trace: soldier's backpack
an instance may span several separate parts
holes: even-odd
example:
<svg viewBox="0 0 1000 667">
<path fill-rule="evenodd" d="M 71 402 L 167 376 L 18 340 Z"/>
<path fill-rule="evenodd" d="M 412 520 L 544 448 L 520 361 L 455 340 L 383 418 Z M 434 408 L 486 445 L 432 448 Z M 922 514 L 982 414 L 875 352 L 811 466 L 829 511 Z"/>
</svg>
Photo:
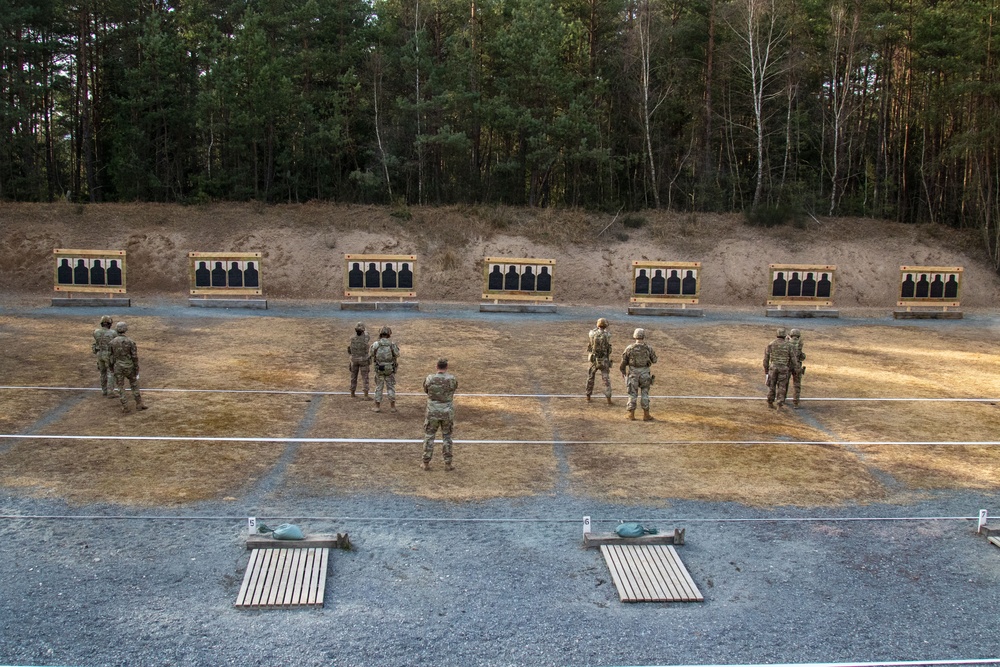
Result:
<svg viewBox="0 0 1000 667">
<path fill-rule="evenodd" d="M 649 349 L 644 343 L 635 343 L 631 348 L 629 365 L 637 368 L 648 367 L 650 364 L 651 358 L 649 353 Z"/>
<path fill-rule="evenodd" d="M 611 352 L 610 337 L 606 332 L 597 332 L 593 338 L 593 352 L 595 357 L 599 359 L 609 357 Z"/>
<path fill-rule="evenodd" d="M 367 356 L 367 344 L 364 336 L 354 336 L 350 342 L 349 351 L 352 357 L 363 358 Z"/>
<path fill-rule="evenodd" d="M 393 358 L 392 345 L 388 341 L 380 340 L 376 346 L 375 360 L 381 364 L 391 364 L 395 358 Z"/>
</svg>

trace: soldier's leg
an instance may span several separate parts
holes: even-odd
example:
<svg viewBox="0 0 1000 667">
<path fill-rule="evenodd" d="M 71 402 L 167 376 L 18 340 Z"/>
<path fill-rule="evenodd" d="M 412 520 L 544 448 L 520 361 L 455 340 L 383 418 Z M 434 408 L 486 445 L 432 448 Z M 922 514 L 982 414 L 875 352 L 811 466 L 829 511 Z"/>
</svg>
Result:
<svg viewBox="0 0 1000 667">
<path fill-rule="evenodd" d="M 138 375 L 134 371 L 128 376 L 131 392 L 136 404 L 136 408 L 140 410 L 145 410 L 147 406 L 145 406 L 142 400 L 138 379 Z"/>
<path fill-rule="evenodd" d="M 370 363 L 367 363 L 362 366 L 360 370 L 362 376 L 363 386 L 363 390 L 366 399 L 369 393 L 369 384 L 370 370 L 371 366 Z"/>
<path fill-rule="evenodd" d="M 453 451 L 452 431 L 453 429 L 453 420 L 449 419 L 442 419 L 441 425 L 443 444 L 442 450 L 444 459 L 446 466 L 446 470 L 452 469 Z"/>
<path fill-rule="evenodd" d="M 802 375 L 801 377 L 801 371 L 796 373 L 792 375 L 793 385 L 793 401 L 796 406 L 798 406 L 800 398 L 801 390 L 801 383 Z"/>
<path fill-rule="evenodd" d="M 786 369 L 785 371 L 778 371 L 775 383 L 776 384 L 775 393 L 776 394 L 775 399 L 778 406 L 783 406 L 786 400 L 789 378 L 789 373 Z"/>
<path fill-rule="evenodd" d="M 376 371 L 375 376 L 375 382 L 376 386 L 375 391 L 375 396 L 374 396 L 376 404 L 381 403 L 382 398 L 383 394 L 383 389 L 385 382 L 385 376 L 380 373 L 381 372 Z"/>
<path fill-rule="evenodd" d="M 429 463 L 432 459 L 435 435 L 437 430 L 438 424 L 437 420 L 426 417 L 424 424 L 424 444 L 422 460 L 424 464 Z"/>
<path fill-rule="evenodd" d="M 354 396 L 357 388 L 358 380 L 358 376 L 360 368 L 360 364 L 352 360 L 350 363 L 350 390 L 352 397 Z"/>
<path fill-rule="evenodd" d="M 767 398 L 768 407 L 773 407 L 776 390 L 775 391 L 777 376 L 777 371 L 772 371 L 768 373 L 768 380 L 767 385 L 768 389 Z"/>
<path fill-rule="evenodd" d="M 395 413 L 395 400 L 396 396 L 395 387 L 395 373 L 386 376 L 386 389 L 390 403 L 390 411 Z"/>
<path fill-rule="evenodd" d="M 588 373 L 588 379 L 586 387 L 586 395 L 589 400 L 592 393 L 594 387 L 596 374 L 597 370 L 597 366 L 593 362 L 590 366 Z"/>
<path fill-rule="evenodd" d="M 123 412 L 128 412 L 128 400 L 127 395 L 125 392 L 125 382 L 126 376 L 125 372 L 116 370 L 114 374 L 116 388 L 117 388 L 121 405 Z"/>
<path fill-rule="evenodd" d="M 638 378 L 634 373 L 630 373 L 627 377 L 626 384 L 628 394 L 627 411 L 630 412 L 634 412 L 637 403 L 639 391 L 639 382 Z"/>
<path fill-rule="evenodd" d="M 651 378 L 647 375 L 646 375 L 639 379 L 639 385 L 641 392 L 641 406 L 644 411 L 648 412 L 650 406 L 649 391 L 652 383 Z"/>
<path fill-rule="evenodd" d="M 107 396 L 108 394 L 108 363 L 102 359 L 98 359 L 97 365 L 100 375 L 100 382 L 102 391 L 102 395 Z"/>
<path fill-rule="evenodd" d="M 609 402 L 612 396 L 612 388 L 611 386 L 609 368 L 602 368 L 601 371 L 602 379 L 604 383 L 605 387 L 605 395 Z"/>
</svg>

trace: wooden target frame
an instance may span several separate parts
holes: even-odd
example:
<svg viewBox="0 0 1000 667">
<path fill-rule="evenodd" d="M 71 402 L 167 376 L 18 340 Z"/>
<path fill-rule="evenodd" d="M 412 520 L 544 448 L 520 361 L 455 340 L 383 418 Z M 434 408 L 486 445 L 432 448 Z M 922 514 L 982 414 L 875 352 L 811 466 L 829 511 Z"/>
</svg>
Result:
<svg viewBox="0 0 1000 667">
<path fill-rule="evenodd" d="M 630 303 L 646 304 L 661 303 L 688 305 L 699 304 L 702 262 L 655 261 L 637 260 L 630 263 L 631 277 L 630 275 L 631 289 Z M 645 284 L 645 291 L 639 291 Z"/>
<path fill-rule="evenodd" d="M 190 294 L 204 296 L 245 295 L 262 295 L 262 252 L 188 252 Z M 224 284 L 219 284 L 218 272 L 221 268 L 225 277 Z M 239 286 L 232 278 L 234 269 L 239 271 Z M 209 274 L 207 285 L 202 272 L 207 270 Z M 248 274 L 248 270 L 254 273 Z"/>
<path fill-rule="evenodd" d="M 767 305 L 785 306 L 789 305 L 832 306 L 835 293 L 837 265 L 828 265 L 768 264 L 769 273 Z M 778 288 L 783 284 L 783 291 Z"/>
<path fill-rule="evenodd" d="M 364 297 L 416 297 L 417 259 L 414 255 L 364 254 L 345 254 L 344 279 L 344 296 L 360 299 Z M 376 271 L 378 286 L 371 286 L 370 271 Z M 360 269 L 362 275 L 360 287 L 356 279 L 356 272 Z M 394 285 L 387 287 L 381 286 L 390 278 Z M 409 273 L 408 278 L 404 280 L 401 274 L 405 271 Z M 358 269 L 353 268 L 354 263 L 360 265 Z M 405 281 L 409 286 L 399 286 Z M 387 269 L 393 273 L 386 274 Z"/>
<path fill-rule="evenodd" d="M 897 305 L 901 307 L 917 306 L 960 307 L 961 286 L 964 267 L 948 266 L 928 266 L 904 265 L 900 268 L 900 278 Z"/>
<path fill-rule="evenodd" d="M 90 293 L 125 294 L 127 289 L 126 250 L 53 249 L 54 269 L 53 275 L 54 291 L 68 293 Z M 103 275 L 103 282 L 94 282 L 95 277 Z M 79 276 L 86 274 L 86 282 L 78 281 Z"/>
<path fill-rule="evenodd" d="M 483 299 L 496 301 L 504 300 L 519 301 L 552 302 L 554 298 L 554 268 L 557 261 L 550 259 L 502 257 L 486 257 L 483 261 Z M 497 268 L 503 281 L 501 288 L 497 288 Z M 525 279 L 530 279 L 530 288 L 523 289 Z M 518 283 L 517 288 L 510 288 L 515 277 Z M 549 289 L 539 289 L 540 284 L 547 285 Z M 513 267 L 515 272 L 511 273 Z"/>
</svg>

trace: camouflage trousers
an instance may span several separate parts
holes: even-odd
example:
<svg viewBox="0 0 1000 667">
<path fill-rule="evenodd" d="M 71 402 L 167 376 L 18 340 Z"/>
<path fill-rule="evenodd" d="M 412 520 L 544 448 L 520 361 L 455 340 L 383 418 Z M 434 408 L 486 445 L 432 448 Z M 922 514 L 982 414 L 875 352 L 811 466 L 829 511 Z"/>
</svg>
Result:
<svg viewBox="0 0 1000 667">
<path fill-rule="evenodd" d="M 588 379 L 586 387 L 586 394 L 589 398 L 593 391 L 598 371 L 601 374 L 605 388 L 605 396 L 611 399 L 612 393 L 609 371 L 610 366 L 610 362 L 606 360 L 592 362 L 589 371 Z"/>
<path fill-rule="evenodd" d="M 452 441 L 453 417 L 440 417 L 426 416 L 424 424 L 424 446 L 422 460 L 428 463 L 432 458 L 436 433 L 439 427 L 442 434 L 442 452 L 445 463 L 450 463 L 453 457 L 452 450 L 453 443 Z"/>
<path fill-rule="evenodd" d="M 626 384 L 629 397 L 626 409 L 629 411 L 634 411 L 638 401 L 643 410 L 648 410 L 650 405 L 649 392 L 652 382 L 653 377 L 648 367 L 631 369 L 628 374 Z"/>
<path fill-rule="evenodd" d="M 128 399 L 124 387 L 126 378 L 128 380 L 131 393 L 137 406 L 143 405 L 138 380 L 138 375 L 134 368 L 123 368 L 116 366 L 114 373 L 115 384 L 118 389 L 122 407 L 127 409 Z"/>
<path fill-rule="evenodd" d="M 777 399 L 777 404 L 780 406 L 784 405 L 787 395 L 788 385 L 791 374 L 790 370 L 786 368 L 784 369 L 771 369 L 768 374 L 768 390 L 767 401 L 769 405 L 774 403 Z"/>
<path fill-rule="evenodd" d="M 109 382 L 110 365 L 108 359 L 99 356 L 97 360 L 97 366 L 100 376 L 100 383 L 103 395 L 107 396 L 109 388 L 108 386 Z M 112 374 L 112 382 L 115 380 Z"/>
<path fill-rule="evenodd" d="M 369 393 L 369 381 L 371 364 L 367 361 L 360 362 L 352 360 L 350 364 L 351 381 L 350 382 L 350 390 L 353 394 L 357 389 L 359 374 L 361 375 L 363 382 L 363 390 L 366 395 Z"/>
<path fill-rule="evenodd" d="M 376 403 L 381 403 L 383 396 L 383 388 L 390 401 L 395 401 L 396 396 L 395 387 L 395 373 L 383 374 L 377 371 L 375 374 L 376 385 L 374 399 Z"/>
<path fill-rule="evenodd" d="M 793 388 L 792 392 L 793 394 L 793 399 L 796 405 L 797 405 L 800 399 L 801 391 L 802 372 L 800 371 L 791 373 L 791 376 Z"/>
</svg>

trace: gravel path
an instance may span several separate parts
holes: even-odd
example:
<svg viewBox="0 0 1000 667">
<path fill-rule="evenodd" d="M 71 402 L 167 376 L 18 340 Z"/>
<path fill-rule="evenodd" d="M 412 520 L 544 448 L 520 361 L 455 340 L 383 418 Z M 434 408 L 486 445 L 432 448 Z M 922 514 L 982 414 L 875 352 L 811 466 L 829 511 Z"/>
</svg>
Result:
<svg viewBox="0 0 1000 667">
<path fill-rule="evenodd" d="M 237 503 L 159 510 L 169 516 L 231 516 L 229 520 L 4 520 L 0 527 L 0 577 L 5 583 L 0 600 L 0 662 L 12 664 L 101 665 L 639 665 L 959 659 L 997 657 L 1000 644 L 995 607 L 1000 576 L 1000 551 L 974 532 L 975 522 L 966 520 L 785 522 L 775 518 L 974 516 L 980 507 L 997 508 L 997 497 L 966 494 L 938 495 L 912 505 L 762 511 L 731 504 L 682 502 L 663 507 L 603 504 L 568 496 L 457 505 L 386 495 L 282 500 L 260 510 L 277 519 L 294 519 L 310 532 L 349 532 L 356 549 L 332 552 L 325 609 L 240 612 L 232 607 L 248 557 Z M 678 551 L 705 597 L 704 604 L 620 603 L 599 551 L 582 549 L 579 519 L 587 513 L 597 521 L 637 519 L 662 528 L 685 527 L 688 540 Z M 56 503 L 7 497 L 0 504 L 3 515 L 120 514 L 117 507 L 65 507 Z M 764 522 L 694 521 L 719 518 L 764 518 Z M 521 520 L 498 523 L 475 521 L 496 518 Z M 305 517 L 376 517 L 331 520 Z"/>
</svg>

